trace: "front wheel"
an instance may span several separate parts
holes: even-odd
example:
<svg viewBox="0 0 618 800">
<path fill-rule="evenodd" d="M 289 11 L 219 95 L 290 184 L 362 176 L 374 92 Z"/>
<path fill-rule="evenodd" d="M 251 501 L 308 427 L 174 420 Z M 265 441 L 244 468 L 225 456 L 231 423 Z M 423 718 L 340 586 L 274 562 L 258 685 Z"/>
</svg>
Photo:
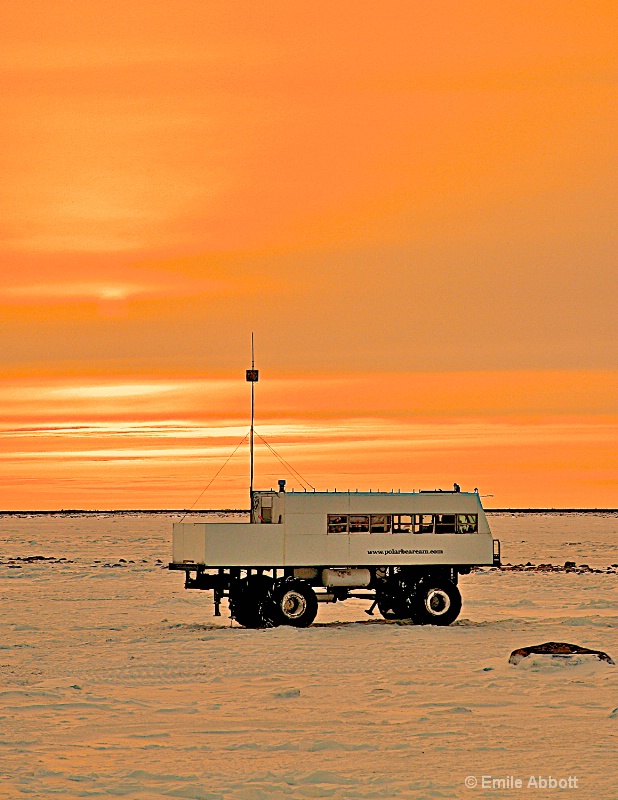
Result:
<svg viewBox="0 0 618 800">
<path fill-rule="evenodd" d="M 390 621 L 410 619 L 411 615 L 408 597 L 399 586 L 396 591 L 386 592 L 382 592 L 378 595 L 377 600 L 378 608 L 383 618 Z"/>
<path fill-rule="evenodd" d="M 408 578 L 401 576 L 396 576 L 381 586 L 377 593 L 377 604 L 380 612 L 384 619 L 389 620 L 409 620 L 412 616 L 412 600 L 415 588 L 415 584 Z"/>
<path fill-rule="evenodd" d="M 301 580 L 294 579 L 277 582 L 273 588 L 271 595 L 271 609 L 274 624 L 282 624 L 297 627 L 307 627 L 312 624 L 317 614 L 318 602 L 315 592 L 308 582 Z"/>
<path fill-rule="evenodd" d="M 461 595 L 457 586 L 449 580 L 437 578 L 423 577 L 418 583 L 411 601 L 413 622 L 423 625 L 429 624 L 445 626 L 449 625 L 457 619 L 461 610 L 462 602 Z"/>
</svg>

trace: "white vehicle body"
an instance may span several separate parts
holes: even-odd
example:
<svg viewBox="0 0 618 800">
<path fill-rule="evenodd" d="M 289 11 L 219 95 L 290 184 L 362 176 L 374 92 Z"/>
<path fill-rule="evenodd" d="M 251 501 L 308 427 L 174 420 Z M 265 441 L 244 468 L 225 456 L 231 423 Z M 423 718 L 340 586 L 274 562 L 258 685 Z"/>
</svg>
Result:
<svg viewBox="0 0 618 800">
<path fill-rule="evenodd" d="M 231 616 L 246 627 L 268 627 L 282 623 L 304 627 L 313 621 L 319 602 L 337 602 L 354 596 L 375 601 L 367 613 L 372 614 L 376 604 L 385 619 L 411 619 L 421 624 L 449 625 L 461 610 L 461 597 L 457 587 L 458 575 L 468 573 L 472 566 L 500 564 L 499 542 L 493 539 L 478 493 L 446 492 L 287 492 L 281 491 L 254 491 L 250 523 L 175 523 L 173 530 L 173 556 L 170 569 L 186 571 L 185 589 L 214 589 L 216 616 L 222 597 L 229 597 Z"/>
<path fill-rule="evenodd" d="M 456 566 L 491 565 L 494 561 L 494 543 L 478 493 L 448 492 L 383 493 L 349 492 L 289 492 L 262 491 L 254 493 L 253 523 L 175 523 L 173 527 L 173 564 L 203 566 L 208 568 L 225 567 L 258 568 L 315 567 L 420 566 L 435 565 Z M 337 517 L 346 520 L 338 525 L 329 520 Z"/>
</svg>

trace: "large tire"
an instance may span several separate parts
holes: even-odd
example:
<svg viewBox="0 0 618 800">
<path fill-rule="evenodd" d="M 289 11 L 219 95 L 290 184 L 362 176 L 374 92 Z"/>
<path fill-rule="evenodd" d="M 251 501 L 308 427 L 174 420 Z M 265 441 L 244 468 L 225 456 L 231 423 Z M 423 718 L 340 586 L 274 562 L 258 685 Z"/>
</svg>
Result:
<svg viewBox="0 0 618 800">
<path fill-rule="evenodd" d="M 275 623 L 270 609 L 270 595 L 273 585 L 273 579 L 264 575 L 252 575 L 247 578 L 236 580 L 230 588 L 230 615 L 243 627 L 255 629 L 273 627 Z"/>
<path fill-rule="evenodd" d="M 456 620 L 460 613 L 462 604 L 461 595 L 457 586 L 450 580 L 440 577 L 423 576 L 418 583 L 411 601 L 412 609 L 412 619 L 417 624 L 423 625 L 430 624 L 444 626 L 450 625 Z"/>
<path fill-rule="evenodd" d="M 387 620 L 402 620 L 411 618 L 411 613 L 407 607 L 404 599 L 395 593 L 381 593 L 377 599 L 378 608 L 383 618 Z"/>
<path fill-rule="evenodd" d="M 389 579 L 377 595 L 377 601 L 378 609 L 385 620 L 404 620 L 412 618 L 412 598 L 415 586 L 410 580 L 399 576 Z"/>
<path fill-rule="evenodd" d="M 318 602 L 315 592 L 310 584 L 304 580 L 294 579 L 285 579 L 274 584 L 270 598 L 271 602 L 270 609 L 274 624 L 281 624 L 296 627 L 307 627 L 312 624 L 317 614 Z"/>
</svg>

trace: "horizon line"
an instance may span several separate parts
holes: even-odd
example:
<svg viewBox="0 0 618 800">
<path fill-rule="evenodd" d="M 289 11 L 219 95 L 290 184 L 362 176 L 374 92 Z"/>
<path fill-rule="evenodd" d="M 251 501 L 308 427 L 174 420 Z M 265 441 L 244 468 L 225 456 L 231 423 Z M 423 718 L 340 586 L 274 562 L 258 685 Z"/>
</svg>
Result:
<svg viewBox="0 0 618 800">
<path fill-rule="evenodd" d="M 222 508 L 218 509 L 184 509 L 80 509 L 30 510 L 26 509 L 20 510 L 0 510 L 0 516 L 35 515 L 67 515 L 120 514 L 178 514 L 191 515 L 208 513 L 249 514 L 249 509 Z M 618 513 L 618 508 L 581 507 L 577 508 L 545 507 L 507 507 L 484 508 L 485 513 Z"/>
</svg>

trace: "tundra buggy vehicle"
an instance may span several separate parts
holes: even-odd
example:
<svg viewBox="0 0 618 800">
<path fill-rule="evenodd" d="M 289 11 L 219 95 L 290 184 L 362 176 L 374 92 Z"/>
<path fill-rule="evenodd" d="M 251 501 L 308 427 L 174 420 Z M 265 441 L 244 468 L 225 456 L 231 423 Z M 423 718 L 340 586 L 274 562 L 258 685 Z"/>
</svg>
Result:
<svg viewBox="0 0 618 800">
<path fill-rule="evenodd" d="M 279 481 L 279 490 L 253 491 L 250 522 L 213 523 L 183 522 L 173 525 L 173 559 L 168 568 L 185 572 L 185 588 L 214 591 L 215 615 L 220 615 L 220 601 L 227 596 L 231 618 L 247 628 L 273 627 L 282 624 L 305 628 L 315 620 L 319 602 L 335 602 L 357 597 L 373 601 L 369 613 L 377 606 L 384 619 L 409 620 L 419 624 L 450 625 L 462 610 L 457 576 L 469 573 L 473 565 L 500 565 L 500 543 L 492 537 L 479 494 L 456 491 L 382 492 L 285 492 L 285 481 Z"/>
</svg>

